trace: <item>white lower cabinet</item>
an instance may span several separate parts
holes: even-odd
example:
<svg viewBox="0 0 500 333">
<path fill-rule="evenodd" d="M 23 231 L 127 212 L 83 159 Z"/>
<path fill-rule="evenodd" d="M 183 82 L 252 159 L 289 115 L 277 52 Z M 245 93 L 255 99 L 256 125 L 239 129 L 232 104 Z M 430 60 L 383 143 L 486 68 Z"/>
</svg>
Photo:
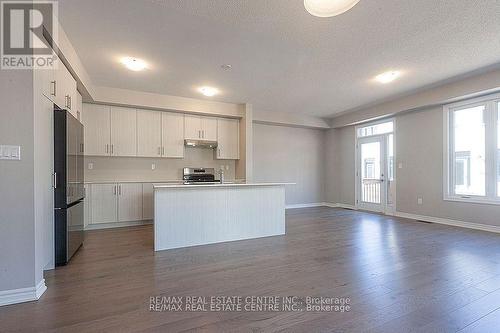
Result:
<svg viewBox="0 0 500 333">
<path fill-rule="evenodd" d="M 143 202 L 143 192 L 141 183 L 128 183 L 124 184 L 118 184 L 118 222 L 137 221 L 142 220 L 143 210 L 142 212 Z"/>
<path fill-rule="evenodd" d="M 86 184 L 86 201 L 89 206 L 85 211 L 89 214 L 85 221 L 89 228 L 99 228 L 99 225 L 108 224 L 104 227 L 113 227 L 113 222 L 118 226 L 123 226 L 124 223 L 131 222 L 137 223 L 138 221 L 153 220 L 153 183 L 109 183 L 105 184 Z"/>
<path fill-rule="evenodd" d="M 143 218 L 146 220 L 152 220 L 154 217 L 154 195 L 153 184 L 151 183 L 144 183 L 143 185 L 142 183 L 143 189 Z"/>
<path fill-rule="evenodd" d="M 110 223 L 117 222 L 118 213 L 117 212 L 118 203 L 117 198 L 117 184 L 91 184 L 91 201 L 92 219 L 91 223 L 94 224 Z"/>
</svg>

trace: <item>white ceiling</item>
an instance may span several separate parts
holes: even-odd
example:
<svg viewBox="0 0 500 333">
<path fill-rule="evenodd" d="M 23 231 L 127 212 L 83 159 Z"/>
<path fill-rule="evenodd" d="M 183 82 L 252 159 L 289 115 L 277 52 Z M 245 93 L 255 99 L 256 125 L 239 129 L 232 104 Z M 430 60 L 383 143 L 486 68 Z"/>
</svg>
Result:
<svg viewBox="0 0 500 333">
<path fill-rule="evenodd" d="M 333 18 L 318 18 L 306 13 L 302 0 L 61 0 L 59 8 L 60 20 L 95 85 L 181 96 L 203 98 L 195 89 L 203 84 L 219 87 L 223 94 L 210 99 L 229 102 L 251 102 L 256 110 L 270 112 L 293 112 L 325 117 L 400 95 L 422 87 L 500 62 L 500 0 L 362 0 L 349 12 Z M 127 71 L 117 60 L 121 56 L 132 56 L 142 58 L 151 64 L 151 68 L 141 73 Z M 390 69 L 403 70 L 404 76 L 393 84 L 383 85 L 373 82 L 373 76 Z M 233 69 L 227 72 L 220 68 L 221 64 L 231 64 Z"/>
</svg>

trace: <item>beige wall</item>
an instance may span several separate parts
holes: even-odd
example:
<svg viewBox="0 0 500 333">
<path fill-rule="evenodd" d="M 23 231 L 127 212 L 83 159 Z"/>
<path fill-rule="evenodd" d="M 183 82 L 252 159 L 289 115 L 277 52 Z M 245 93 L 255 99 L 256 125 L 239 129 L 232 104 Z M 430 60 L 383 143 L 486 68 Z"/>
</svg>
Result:
<svg viewBox="0 0 500 333">
<path fill-rule="evenodd" d="M 218 160 L 214 159 L 214 153 L 212 149 L 192 148 L 185 148 L 185 159 L 173 159 L 143 158 L 132 157 L 128 158 L 122 157 L 85 157 L 85 181 L 91 182 L 100 181 L 134 181 L 157 182 L 175 180 L 182 180 L 182 167 L 211 167 L 219 170 L 220 166 L 229 166 L 229 170 L 225 172 L 225 177 L 228 181 L 235 178 L 235 161 L 231 160 Z M 88 170 L 88 163 L 93 163 L 93 170 Z M 151 167 L 154 162 L 157 168 L 153 171 Z"/>
<path fill-rule="evenodd" d="M 397 211 L 428 216 L 452 219 L 470 222 L 500 226 L 500 206 L 453 202 L 443 200 L 443 112 L 442 107 L 434 107 L 424 111 L 409 113 L 396 118 L 396 151 L 398 163 L 403 163 L 403 168 L 397 170 Z M 417 205 L 417 197 L 423 197 L 423 205 Z"/>
<path fill-rule="evenodd" d="M 254 123 L 253 128 L 253 180 L 257 182 L 293 182 L 298 184 L 286 187 L 286 199 L 287 205 L 324 202 L 324 183 L 325 151 L 324 146 L 325 132 L 321 130 L 258 124 Z"/>
<path fill-rule="evenodd" d="M 34 138 L 33 86 L 32 71 L 26 70 L 2 70 L 0 76 L 0 114 L 2 118 L 0 122 L 0 144 L 21 146 L 21 161 L 0 160 L 0 220 L 0 291 L 22 288 L 34 287 L 41 277 L 41 271 L 37 271 L 35 259 L 35 229 L 34 206 Z"/>
<path fill-rule="evenodd" d="M 397 211 L 406 213 L 500 226 L 500 206 L 453 202 L 443 200 L 443 114 L 442 107 L 432 107 L 427 109 L 403 114 L 396 117 L 396 167 L 400 162 L 404 168 L 396 170 L 397 206 Z M 335 170 L 336 178 L 329 182 L 327 178 L 326 198 L 327 202 L 355 205 L 355 128 L 351 126 L 342 128 L 329 130 L 326 136 L 327 157 L 326 175 L 330 174 L 331 170 Z M 419 197 L 423 198 L 423 204 L 419 206 L 417 201 Z"/>
<path fill-rule="evenodd" d="M 326 135 L 326 172 L 327 178 L 326 201 L 330 203 L 339 203 L 347 205 L 355 205 L 355 132 L 354 127 L 349 126 L 341 128 L 329 130 Z"/>
</svg>

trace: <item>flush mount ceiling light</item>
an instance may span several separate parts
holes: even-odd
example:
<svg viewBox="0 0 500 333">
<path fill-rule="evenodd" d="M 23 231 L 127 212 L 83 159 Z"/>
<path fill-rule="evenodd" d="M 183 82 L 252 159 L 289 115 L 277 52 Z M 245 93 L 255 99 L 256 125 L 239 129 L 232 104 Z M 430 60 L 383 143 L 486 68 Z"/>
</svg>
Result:
<svg viewBox="0 0 500 333">
<path fill-rule="evenodd" d="M 121 63 L 126 66 L 129 70 L 135 71 L 139 71 L 143 70 L 147 68 L 147 65 L 143 60 L 131 57 L 125 57 L 121 59 Z"/>
<path fill-rule="evenodd" d="M 388 71 L 376 76 L 375 79 L 377 81 L 380 83 L 385 84 L 392 82 L 402 75 L 400 71 Z"/>
<path fill-rule="evenodd" d="M 216 88 L 207 86 L 202 86 L 197 90 L 205 96 L 210 97 L 217 95 L 219 92 L 220 91 Z"/>
<path fill-rule="evenodd" d="M 339 15 L 349 10 L 355 6 L 360 0 L 304 0 L 304 4 L 305 8 L 311 15 L 319 17 L 331 17 Z"/>
</svg>

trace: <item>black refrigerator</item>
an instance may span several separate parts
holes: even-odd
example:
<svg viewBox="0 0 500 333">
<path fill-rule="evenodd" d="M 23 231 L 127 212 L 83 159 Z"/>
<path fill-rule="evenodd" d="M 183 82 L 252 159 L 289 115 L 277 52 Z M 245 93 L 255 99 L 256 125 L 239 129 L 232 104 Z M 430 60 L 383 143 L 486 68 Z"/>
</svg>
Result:
<svg viewBox="0 0 500 333">
<path fill-rule="evenodd" d="M 84 235 L 84 200 L 85 196 L 84 183 L 84 164 L 83 125 L 67 111 L 55 108 L 54 113 L 54 186 L 55 218 L 54 229 L 55 249 L 55 265 L 59 266 L 67 264 L 72 257 L 83 243 Z"/>
</svg>

